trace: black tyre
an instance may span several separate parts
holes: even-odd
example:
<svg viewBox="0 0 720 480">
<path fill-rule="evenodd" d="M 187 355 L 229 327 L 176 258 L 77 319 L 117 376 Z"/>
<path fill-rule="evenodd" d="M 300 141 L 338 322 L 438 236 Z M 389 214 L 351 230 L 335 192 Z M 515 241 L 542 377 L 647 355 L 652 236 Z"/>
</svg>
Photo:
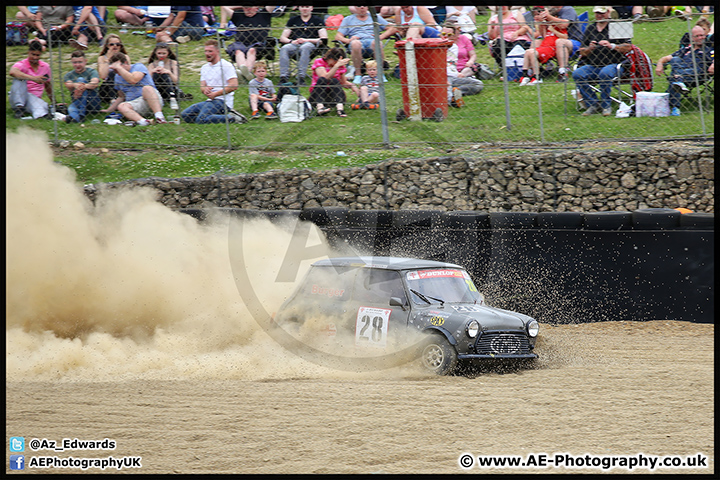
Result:
<svg viewBox="0 0 720 480">
<path fill-rule="evenodd" d="M 537 217 L 537 223 L 540 228 L 547 229 L 581 229 L 584 223 L 584 214 L 581 212 L 540 212 Z"/>
<path fill-rule="evenodd" d="M 678 210 L 667 208 L 648 208 L 644 209 L 639 209 L 632 212 L 634 230 L 660 230 L 673 229 L 679 226 L 681 214 Z"/>
<path fill-rule="evenodd" d="M 421 364 L 423 368 L 438 375 L 446 375 L 450 374 L 456 369 L 458 361 L 457 353 L 454 347 L 448 342 L 446 338 L 438 334 L 432 334 L 423 344 L 420 359 Z"/>
<path fill-rule="evenodd" d="M 714 230 L 714 213 L 710 212 L 694 212 L 690 213 L 682 214 L 680 218 L 680 226 L 684 229 L 695 229 Z"/>
<path fill-rule="evenodd" d="M 628 230 L 632 228 L 632 213 L 627 211 L 601 211 L 599 212 L 586 212 L 584 215 L 584 228 L 588 230 Z"/>
</svg>

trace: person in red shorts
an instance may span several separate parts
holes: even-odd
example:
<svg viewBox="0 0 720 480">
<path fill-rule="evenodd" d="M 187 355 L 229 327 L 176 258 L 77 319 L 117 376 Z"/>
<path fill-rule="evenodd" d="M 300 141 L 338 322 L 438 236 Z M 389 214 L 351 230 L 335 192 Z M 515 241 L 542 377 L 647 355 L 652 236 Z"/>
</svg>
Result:
<svg viewBox="0 0 720 480">
<path fill-rule="evenodd" d="M 534 48 L 527 49 L 524 54 L 523 67 L 523 75 L 520 81 L 520 86 L 542 83 L 542 80 L 539 75 L 539 64 L 544 64 L 556 56 L 556 41 L 560 38 L 564 39 L 568 38 L 567 27 L 566 23 L 560 24 L 544 21 L 547 16 L 547 8 L 540 6 L 535 6 L 532 11 L 537 28 L 533 35 L 535 39 L 533 45 L 537 45 L 538 41 L 540 41 L 539 45 Z"/>
</svg>

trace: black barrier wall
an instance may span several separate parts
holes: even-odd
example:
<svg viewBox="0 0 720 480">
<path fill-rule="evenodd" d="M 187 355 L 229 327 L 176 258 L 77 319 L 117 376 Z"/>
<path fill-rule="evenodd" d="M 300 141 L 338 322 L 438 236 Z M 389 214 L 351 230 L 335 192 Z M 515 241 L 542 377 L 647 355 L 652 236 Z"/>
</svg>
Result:
<svg viewBox="0 0 720 480">
<path fill-rule="evenodd" d="M 544 213 L 504 212 L 481 213 L 474 211 L 463 212 L 368 210 L 352 210 L 336 207 L 300 210 L 270 211 L 221 209 L 233 215 L 276 218 L 294 218 L 315 223 L 325 234 L 331 246 L 344 249 L 350 248 L 359 254 L 403 256 L 445 261 L 462 265 L 469 271 L 490 305 L 526 313 L 545 323 L 571 323 L 622 320 L 645 320 L 668 319 L 707 323 L 714 322 L 714 213 L 682 213 L 671 209 L 644 209 L 631 212 L 548 212 Z M 203 210 L 182 210 L 200 219 L 205 217 Z"/>
</svg>

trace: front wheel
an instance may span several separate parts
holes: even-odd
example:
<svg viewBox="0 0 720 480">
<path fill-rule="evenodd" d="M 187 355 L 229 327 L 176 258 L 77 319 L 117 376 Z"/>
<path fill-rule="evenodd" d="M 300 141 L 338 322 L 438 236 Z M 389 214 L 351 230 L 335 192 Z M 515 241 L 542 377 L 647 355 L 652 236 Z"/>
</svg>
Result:
<svg viewBox="0 0 720 480">
<path fill-rule="evenodd" d="M 457 353 L 454 347 L 443 337 L 439 335 L 432 335 L 429 339 L 425 341 L 421 353 L 421 364 L 427 370 L 439 375 L 448 375 L 454 371 L 458 362 Z"/>
</svg>

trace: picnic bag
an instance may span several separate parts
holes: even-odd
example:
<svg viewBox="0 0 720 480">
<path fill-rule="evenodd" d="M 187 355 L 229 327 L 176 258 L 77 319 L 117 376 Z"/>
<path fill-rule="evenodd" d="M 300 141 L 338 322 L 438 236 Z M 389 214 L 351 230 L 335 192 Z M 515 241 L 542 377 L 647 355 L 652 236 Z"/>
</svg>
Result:
<svg viewBox="0 0 720 480">
<path fill-rule="evenodd" d="M 310 116 L 311 110 L 311 106 L 308 100 L 301 95 L 289 94 L 285 94 L 277 105 L 277 112 L 281 122 L 283 123 L 292 122 L 301 122 Z"/>
</svg>

